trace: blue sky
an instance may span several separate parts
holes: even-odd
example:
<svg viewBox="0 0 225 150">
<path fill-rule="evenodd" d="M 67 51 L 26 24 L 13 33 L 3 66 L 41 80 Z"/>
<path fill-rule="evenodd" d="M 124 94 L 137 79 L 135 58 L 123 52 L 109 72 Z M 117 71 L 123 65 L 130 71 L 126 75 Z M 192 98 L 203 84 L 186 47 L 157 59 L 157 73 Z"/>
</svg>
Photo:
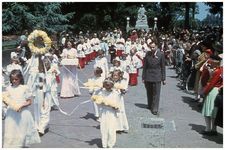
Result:
<svg viewBox="0 0 225 150">
<path fill-rule="evenodd" d="M 206 18 L 207 14 L 209 14 L 209 11 L 205 9 L 208 9 L 209 7 L 208 6 L 203 3 L 205 2 L 197 2 L 197 5 L 199 5 L 199 14 L 196 14 L 195 17 L 197 19 L 201 20 L 201 21 Z"/>
</svg>

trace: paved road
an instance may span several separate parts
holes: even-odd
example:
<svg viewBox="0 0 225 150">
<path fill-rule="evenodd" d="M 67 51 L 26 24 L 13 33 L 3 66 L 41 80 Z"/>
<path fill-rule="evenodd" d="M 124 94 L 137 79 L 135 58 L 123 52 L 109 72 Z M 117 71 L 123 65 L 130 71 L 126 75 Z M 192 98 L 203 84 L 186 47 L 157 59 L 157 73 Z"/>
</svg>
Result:
<svg viewBox="0 0 225 150">
<path fill-rule="evenodd" d="M 128 93 L 124 95 L 125 103 L 125 107 L 130 129 L 127 132 L 117 133 L 117 139 L 115 148 L 223 148 L 223 141 L 222 128 L 218 128 L 219 135 L 211 137 L 207 136 L 203 136 L 197 133 L 205 128 L 205 124 L 204 119 L 197 107 L 197 103 L 193 103 L 189 101 L 195 96 L 184 93 L 177 85 L 178 81 L 177 82 L 175 71 L 170 67 L 166 67 L 167 75 L 167 84 L 162 87 L 162 91 L 160 105 L 160 112 L 158 116 L 154 116 L 147 108 L 146 92 L 144 86 L 141 82 L 141 76 L 142 70 L 140 70 L 138 80 L 138 85 L 130 87 Z M 67 116 L 58 111 L 52 111 L 50 121 L 50 130 L 41 139 L 41 143 L 31 145 L 31 148 L 102 148 L 99 122 L 95 121 L 94 115 L 93 104 L 89 102 L 82 105 L 80 105 L 73 115 Z M 69 113 L 80 103 L 90 99 L 90 96 L 87 89 L 81 89 L 81 96 L 68 99 L 59 99 L 60 106 L 63 111 Z M 93 62 L 92 62 L 84 68 L 84 72 L 89 75 L 93 73 Z M 84 75 L 80 69 L 78 73 L 79 78 L 82 82 L 86 82 L 90 77 Z M 33 113 L 33 107 L 31 104 L 30 108 Z M 3 128 L 4 130 L 4 120 L 3 123 Z"/>
</svg>

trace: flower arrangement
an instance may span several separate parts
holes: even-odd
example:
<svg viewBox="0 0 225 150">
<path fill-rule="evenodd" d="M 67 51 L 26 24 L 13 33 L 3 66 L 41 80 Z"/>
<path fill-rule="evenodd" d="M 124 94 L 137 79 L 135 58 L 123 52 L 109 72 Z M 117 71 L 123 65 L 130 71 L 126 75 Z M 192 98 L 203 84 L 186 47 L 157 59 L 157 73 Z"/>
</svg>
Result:
<svg viewBox="0 0 225 150">
<path fill-rule="evenodd" d="M 43 54 L 47 53 L 50 48 L 51 48 L 51 44 L 52 42 L 51 40 L 46 33 L 46 32 L 39 30 L 34 30 L 28 37 L 27 39 L 29 43 L 28 44 L 29 47 L 32 53 L 34 53 L 36 55 Z M 43 48 L 39 48 L 35 47 L 33 43 L 34 43 L 34 39 L 38 37 L 42 37 L 43 41 L 44 41 L 45 47 Z"/>
<path fill-rule="evenodd" d="M 114 84 L 114 89 L 122 89 L 122 86 L 117 83 Z"/>
<path fill-rule="evenodd" d="M 95 86 L 96 87 L 100 87 L 100 85 L 96 83 L 94 83 L 92 79 L 88 79 L 88 82 L 84 83 L 84 86 L 89 87 L 89 92 L 92 92 Z"/>
<path fill-rule="evenodd" d="M 99 104 L 103 104 L 107 106 L 109 106 L 113 108 L 118 109 L 119 107 L 117 103 L 112 103 L 108 101 L 108 100 L 103 97 L 103 95 L 94 95 L 90 98 L 92 99 L 96 102 L 95 103 Z"/>
<path fill-rule="evenodd" d="M 8 94 L 8 92 L 2 92 L 2 101 L 12 108 L 13 110 L 18 111 L 20 108 L 21 107 L 17 105 L 9 99 Z"/>
</svg>

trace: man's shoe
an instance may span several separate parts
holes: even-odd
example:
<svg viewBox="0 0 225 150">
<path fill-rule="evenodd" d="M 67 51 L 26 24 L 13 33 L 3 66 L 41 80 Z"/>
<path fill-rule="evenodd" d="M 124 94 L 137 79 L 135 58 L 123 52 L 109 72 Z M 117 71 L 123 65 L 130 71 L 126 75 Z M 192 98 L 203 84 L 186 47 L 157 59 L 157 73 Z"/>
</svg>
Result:
<svg viewBox="0 0 225 150">
<path fill-rule="evenodd" d="M 157 115 L 157 112 L 154 112 L 153 115 Z"/>
<path fill-rule="evenodd" d="M 153 115 L 157 115 L 157 112 L 152 112 Z"/>
</svg>

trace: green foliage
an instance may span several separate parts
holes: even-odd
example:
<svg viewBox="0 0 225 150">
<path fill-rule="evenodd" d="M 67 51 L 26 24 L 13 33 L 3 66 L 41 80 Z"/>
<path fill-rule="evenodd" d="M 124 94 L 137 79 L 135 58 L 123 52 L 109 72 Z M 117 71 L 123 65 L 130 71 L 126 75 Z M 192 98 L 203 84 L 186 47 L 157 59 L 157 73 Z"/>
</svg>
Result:
<svg viewBox="0 0 225 150">
<path fill-rule="evenodd" d="M 88 13 L 89 14 L 84 14 L 80 20 L 79 24 L 82 26 L 77 26 L 80 28 L 78 29 L 84 31 L 89 30 L 93 30 L 91 31 L 96 30 L 96 26 L 97 20 L 95 15 Z"/>
<path fill-rule="evenodd" d="M 210 7 L 209 11 L 211 12 L 209 13 L 216 14 L 221 14 L 219 13 L 223 12 L 223 2 L 206 2 L 204 3 Z"/>
<path fill-rule="evenodd" d="M 66 29 L 72 25 L 64 23 L 69 23 L 69 18 L 70 20 L 73 16 L 74 12 L 69 13 L 65 14 L 62 14 L 61 9 L 61 4 L 57 2 L 55 3 L 51 2 L 42 3 L 44 2 L 25 3 L 27 2 L 4 2 L 2 6 L 2 18 L 3 26 L 2 31 L 5 32 L 14 33 L 14 32 L 19 30 L 21 31 L 25 29 L 32 30 L 38 25 L 40 25 L 42 29 L 48 32 L 52 32 L 65 30 Z"/>
<path fill-rule="evenodd" d="M 60 32 L 64 30 L 70 30 L 75 31 L 74 33 L 81 31 L 85 32 L 86 30 L 90 30 L 94 32 L 98 30 L 106 30 L 110 27 L 111 31 L 115 28 L 119 28 L 123 31 L 125 31 L 127 22 L 126 18 L 130 16 L 130 26 L 135 26 L 137 18 L 137 11 L 141 6 L 142 3 L 145 8 L 147 17 L 150 29 L 154 27 L 154 17 L 158 18 L 157 24 L 158 28 L 164 27 L 166 30 L 171 29 L 175 26 L 176 27 L 183 27 L 189 21 L 189 26 L 194 27 L 198 25 L 195 18 L 195 14 L 199 13 L 199 9 L 196 2 L 2 2 L 2 28 L 3 34 L 14 34 L 19 31 L 21 32 L 22 30 L 27 29 L 31 31 L 38 25 L 40 25 L 42 29 L 48 32 Z M 212 14 L 217 7 L 220 13 L 220 21 L 222 17 L 221 13 L 222 9 L 221 3 L 213 3 L 207 2 L 206 4 L 212 8 Z M 184 21 L 186 18 L 186 23 Z"/>
</svg>

